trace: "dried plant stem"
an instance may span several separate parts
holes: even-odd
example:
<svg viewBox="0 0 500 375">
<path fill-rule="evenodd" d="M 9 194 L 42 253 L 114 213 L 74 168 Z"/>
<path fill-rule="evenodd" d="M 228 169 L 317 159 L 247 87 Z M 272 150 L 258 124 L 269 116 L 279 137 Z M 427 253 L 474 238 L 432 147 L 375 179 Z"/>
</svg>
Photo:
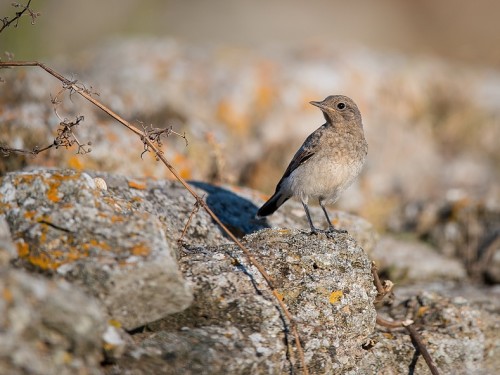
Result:
<svg viewBox="0 0 500 375">
<path fill-rule="evenodd" d="M 297 351 L 303 374 L 308 375 L 309 373 L 305 361 L 304 353 L 301 345 L 296 322 L 281 299 L 279 294 L 275 287 L 272 279 L 259 262 L 255 259 L 251 253 L 223 223 L 194 190 L 180 175 L 151 140 L 148 138 L 147 134 L 137 129 L 127 121 L 99 101 L 92 97 L 91 93 L 74 82 L 67 79 L 65 77 L 44 64 L 36 61 L 11 61 L 7 62 L 0 62 L 0 67 L 25 67 L 29 66 L 41 68 L 62 82 L 64 86 L 74 91 L 89 101 L 104 112 L 140 137 L 141 141 L 151 149 L 155 155 L 169 170 L 174 176 L 195 199 L 198 203 L 211 217 L 230 238 L 243 252 L 251 264 L 255 266 L 266 282 L 276 300 L 289 322 L 291 330 L 293 334 Z"/>
<path fill-rule="evenodd" d="M 389 329 L 405 328 L 409 334 L 415 347 L 422 355 L 426 363 L 430 370 L 432 375 L 439 375 L 439 372 L 432 359 L 420 335 L 413 326 L 413 320 L 397 321 L 390 321 L 383 318 L 377 314 L 376 323 Z M 377 295 L 374 302 L 382 301 L 386 294 L 389 293 L 392 286 L 392 282 L 390 288 L 385 288 L 379 278 L 375 262 L 372 261 L 372 266 L 371 270 L 374 280 L 374 284 L 377 290 Z"/>
<path fill-rule="evenodd" d="M 200 201 L 196 201 L 193 208 L 185 225 L 181 234 L 181 235 L 177 241 L 180 244 L 182 244 L 183 239 L 186 234 L 189 227 L 194 216 L 198 211 L 200 207 L 199 202 Z"/>
<path fill-rule="evenodd" d="M 11 19 L 6 18 L 2 20 L 3 24 L 0 28 L 0 33 L 6 28 L 10 26 L 10 25 L 15 22 L 17 23 L 13 26 L 16 27 L 19 20 L 23 15 L 26 11 L 27 12 L 31 15 L 32 19 L 32 23 L 34 23 L 34 19 L 38 16 L 38 14 L 31 11 L 29 7 L 32 0 L 28 0 L 27 4 L 24 6 L 22 6 L 22 10 L 16 13 L 15 17 Z"/>
</svg>

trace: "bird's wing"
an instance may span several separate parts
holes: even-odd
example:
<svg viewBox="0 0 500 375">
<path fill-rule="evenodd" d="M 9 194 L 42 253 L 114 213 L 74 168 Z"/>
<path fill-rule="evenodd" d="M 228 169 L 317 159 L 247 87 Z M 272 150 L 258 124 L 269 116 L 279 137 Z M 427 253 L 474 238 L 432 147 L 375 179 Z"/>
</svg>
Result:
<svg viewBox="0 0 500 375">
<path fill-rule="evenodd" d="M 320 130 L 321 128 L 309 135 L 301 147 L 296 153 L 284 173 L 276 188 L 276 191 L 279 191 L 282 183 L 285 179 L 291 175 L 291 173 L 313 156 L 316 153 L 317 147 L 316 148 L 317 143 L 321 137 L 322 133 Z"/>
<path fill-rule="evenodd" d="M 315 154 L 315 153 L 308 149 L 301 148 L 297 152 L 285 171 L 282 177 L 278 183 L 276 189 L 276 193 L 280 190 L 282 182 L 288 177 L 289 177 L 291 173 Z"/>
<path fill-rule="evenodd" d="M 302 148 L 298 150 L 298 151 L 294 156 L 292 160 L 285 171 L 283 176 L 282 179 L 288 177 L 291 173 L 316 153 L 309 149 Z"/>
</svg>

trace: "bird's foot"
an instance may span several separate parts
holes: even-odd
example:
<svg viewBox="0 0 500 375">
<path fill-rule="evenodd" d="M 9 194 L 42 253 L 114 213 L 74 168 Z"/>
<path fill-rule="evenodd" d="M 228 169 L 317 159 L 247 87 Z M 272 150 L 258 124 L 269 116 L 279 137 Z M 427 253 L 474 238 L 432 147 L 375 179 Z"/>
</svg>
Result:
<svg viewBox="0 0 500 375">
<path fill-rule="evenodd" d="M 312 227 L 310 233 L 308 234 L 313 235 L 320 235 L 318 234 L 323 233 L 323 231 L 314 227 Z"/>
<path fill-rule="evenodd" d="M 348 233 L 348 231 L 343 229 L 337 229 L 332 225 L 330 225 L 327 230 L 327 233 L 335 233 L 344 234 Z"/>
</svg>

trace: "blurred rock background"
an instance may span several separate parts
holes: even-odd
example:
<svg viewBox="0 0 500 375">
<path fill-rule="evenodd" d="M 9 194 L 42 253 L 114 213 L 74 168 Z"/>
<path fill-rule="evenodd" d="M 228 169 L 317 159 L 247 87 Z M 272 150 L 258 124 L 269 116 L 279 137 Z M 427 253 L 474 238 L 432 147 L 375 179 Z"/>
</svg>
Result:
<svg viewBox="0 0 500 375">
<path fill-rule="evenodd" d="M 339 93 L 353 97 L 362 111 L 369 148 L 368 162 L 359 180 L 343 197 L 336 207 L 364 216 L 383 234 L 400 234 L 428 242 L 443 256 L 460 258 L 470 273 L 481 280 L 500 281 L 499 270 L 477 271 L 479 260 L 484 267 L 498 257 L 500 202 L 500 72 L 499 27 L 496 19 L 500 4 L 489 0 L 474 2 L 439 1 L 402 2 L 394 1 L 344 3 L 340 1 L 277 1 L 262 3 L 247 1 L 121 1 L 68 3 L 48 0 L 31 4 L 42 15 L 33 26 L 24 18 L 17 29 L 9 28 L 0 36 L 1 50 L 13 53 L 20 60 L 40 59 L 99 93 L 102 101 L 138 126 L 170 127 L 186 135 L 190 144 L 174 136 L 164 142 L 164 152 L 185 178 L 247 186 L 270 195 L 291 157 L 306 136 L 323 123 L 321 112 L 306 103 Z M 30 165 L 67 166 L 76 169 L 107 171 L 141 177 L 171 178 L 163 165 L 139 158 L 142 146 L 137 139 L 77 97 L 67 98 L 56 108 L 61 117 L 86 116 L 78 132 L 80 140 L 92 143 L 92 153 L 83 156 L 55 150 L 35 157 L 0 158 L 1 173 Z M 55 116 L 49 99 L 60 90 L 59 82 L 37 69 L 17 69 L 0 72 L 6 82 L 0 86 L 0 113 L 1 143 L 28 148 L 51 143 L 60 120 Z M 0 15 L 9 16 L 15 11 L 8 2 L 0 5 Z M 382 241 L 389 254 L 401 247 L 400 242 Z"/>
</svg>

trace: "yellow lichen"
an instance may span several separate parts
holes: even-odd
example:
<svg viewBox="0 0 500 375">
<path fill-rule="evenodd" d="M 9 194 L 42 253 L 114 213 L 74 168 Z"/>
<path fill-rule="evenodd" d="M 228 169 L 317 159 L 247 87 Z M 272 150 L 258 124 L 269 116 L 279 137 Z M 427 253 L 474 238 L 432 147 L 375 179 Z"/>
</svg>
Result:
<svg viewBox="0 0 500 375">
<path fill-rule="evenodd" d="M 342 295 L 343 297 L 343 293 L 341 290 L 337 290 L 330 293 L 329 300 L 330 304 L 334 304 L 341 300 Z"/>
<path fill-rule="evenodd" d="M 122 324 L 118 320 L 114 319 L 109 319 L 108 321 L 108 325 L 109 324 L 114 327 L 117 328 L 121 328 Z"/>
</svg>

